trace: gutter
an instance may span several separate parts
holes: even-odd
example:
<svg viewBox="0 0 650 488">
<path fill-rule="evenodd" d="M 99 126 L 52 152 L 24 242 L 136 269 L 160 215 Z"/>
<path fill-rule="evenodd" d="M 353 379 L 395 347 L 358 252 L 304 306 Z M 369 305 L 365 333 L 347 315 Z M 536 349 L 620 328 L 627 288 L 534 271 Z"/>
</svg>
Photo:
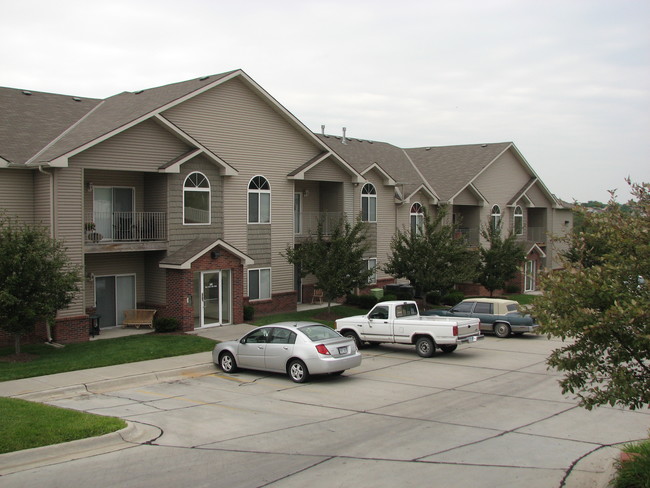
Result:
<svg viewBox="0 0 650 488">
<path fill-rule="evenodd" d="M 39 172 L 43 174 L 48 175 L 50 184 L 50 188 L 49 223 L 50 227 L 49 232 L 51 238 L 54 238 L 54 177 L 52 173 L 45 171 L 43 165 L 39 165 L 38 168 Z M 45 323 L 46 323 L 47 345 L 51 345 L 55 347 L 63 347 L 63 345 L 54 342 L 52 337 L 50 320 L 46 318 Z"/>
</svg>

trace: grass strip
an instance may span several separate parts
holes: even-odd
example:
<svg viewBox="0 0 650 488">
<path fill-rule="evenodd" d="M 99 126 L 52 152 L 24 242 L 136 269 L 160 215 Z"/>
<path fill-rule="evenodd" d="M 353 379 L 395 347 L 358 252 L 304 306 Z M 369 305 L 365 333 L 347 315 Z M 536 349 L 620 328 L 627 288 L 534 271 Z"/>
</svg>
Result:
<svg viewBox="0 0 650 488">
<path fill-rule="evenodd" d="M 10 452 L 66 442 L 111 433 L 126 427 L 126 422 L 118 418 L 95 415 L 12 398 L 0 398 L 0 454 Z"/>
<path fill-rule="evenodd" d="M 81 343 L 69 344 L 62 348 L 55 348 L 42 344 L 24 345 L 21 351 L 32 356 L 31 361 L 21 362 L 9 362 L 0 360 L 0 381 L 4 381 L 107 366 L 209 351 L 213 349 L 216 342 L 208 338 L 192 335 L 166 334 L 143 334 Z M 13 348 L 0 348 L 0 358 L 13 354 Z"/>
</svg>

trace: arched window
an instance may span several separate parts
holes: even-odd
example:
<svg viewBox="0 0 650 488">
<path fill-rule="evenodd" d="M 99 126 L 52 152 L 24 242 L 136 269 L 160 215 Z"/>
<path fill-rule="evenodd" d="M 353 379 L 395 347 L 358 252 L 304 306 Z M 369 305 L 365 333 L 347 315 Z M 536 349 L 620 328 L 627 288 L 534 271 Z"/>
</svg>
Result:
<svg viewBox="0 0 650 488">
<path fill-rule="evenodd" d="M 523 212 L 521 206 L 516 206 L 514 212 L 514 233 L 517 235 L 523 235 L 524 222 L 523 217 Z"/>
<path fill-rule="evenodd" d="M 271 192 L 268 180 L 262 176 L 255 176 L 250 181 L 248 187 L 248 223 L 270 223 L 271 213 Z"/>
<path fill-rule="evenodd" d="M 492 230 L 500 230 L 501 222 L 501 211 L 499 206 L 495 204 L 492 208 L 491 214 L 490 219 L 491 217 L 491 226 Z"/>
<path fill-rule="evenodd" d="M 420 203 L 416 202 L 411 207 L 410 212 L 410 216 L 411 232 L 414 233 L 421 234 L 424 224 L 424 208 Z"/>
<path fill-rule="evenodd" d="M 362 221 L 367 222 L 376 222 L 377 218 L 376 211 L 376 204 L 377 196 L 375 187 L 371 183 L 367 183 L 362 187 L 361 203 L 362 217 Z"/>
<path fill-rule="evenodd" d="M 210 224 L 210 184 L 206 176 L 199 172 L 193 172 L 186 177 L 183 187 L 183 220 L 184 224 Z"/>
</svg>

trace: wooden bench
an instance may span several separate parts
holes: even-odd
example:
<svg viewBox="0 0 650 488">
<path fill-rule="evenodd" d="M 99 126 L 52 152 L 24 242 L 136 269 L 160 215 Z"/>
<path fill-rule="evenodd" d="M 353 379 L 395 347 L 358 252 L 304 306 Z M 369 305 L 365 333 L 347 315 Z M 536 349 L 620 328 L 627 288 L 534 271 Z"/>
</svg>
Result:
<svg viewBox="0 0 650 488">
<path fill-rule="evenodd" d="M 122 324 L 122 328 L 129 326 L 134 326 L 139 329 L 140 326 L 148 326 L 153 329 L 153 322 L 154 316 L 157 311 L 153 309 L 131 309 L 129 310 L 125 310 L 124 313 L 125 317 Z"/>
</svg>

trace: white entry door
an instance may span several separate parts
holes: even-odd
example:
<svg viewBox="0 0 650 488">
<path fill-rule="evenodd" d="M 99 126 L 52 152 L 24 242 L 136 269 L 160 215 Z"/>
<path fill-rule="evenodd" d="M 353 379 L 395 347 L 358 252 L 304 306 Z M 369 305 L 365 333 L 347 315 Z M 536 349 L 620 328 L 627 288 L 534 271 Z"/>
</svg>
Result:
<svg viewBox="0 0 650 488">
<path fill-rule="evenodd" d="M 195 323 L 195 327 L 200 327 L 230 324 L 232 323 L 232 304 L 231 281 L 231 269 L 209 271 L 195 272 L 194 277 L 194 284 L 193 303 Z"/>
<path fill-rule="evenodd" d="M 536 261 L 529 260 L 525 262 L 525 276 L 524 291 L 527 292 L 534 291 L 536 288 Z"/>
</svg>

